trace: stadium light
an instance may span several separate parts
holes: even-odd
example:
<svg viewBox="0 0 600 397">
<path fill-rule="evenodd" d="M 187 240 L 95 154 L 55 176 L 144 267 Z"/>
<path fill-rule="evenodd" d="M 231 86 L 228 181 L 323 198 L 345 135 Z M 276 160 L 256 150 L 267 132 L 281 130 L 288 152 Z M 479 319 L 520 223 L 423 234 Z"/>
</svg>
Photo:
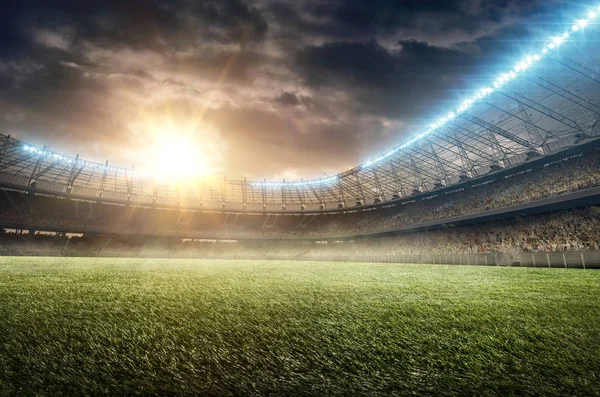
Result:
<svg viewBox="0 0 600 397">
<path fill-rule="evenodd" d="M 337 176 L 333 176 L 331 177 L 318 179 L 305 181 L 291 182 L 253 182 L 251 185 L 254 187 L 294 187 L 309 186 L 322 185 L 331 183 L 335 182 L 340 178 Z"/>
<path fill-rule="evenodd" d="M 44 153 L 50 158 L 54 159 L 55 162 L 64 162 L 70 165 L 72 164 L 88 168 L 93 170 L 97 170 L 108 171 L 118 173 L 126 173 L 129 171 L 125 168 L 111 167 L 105 164 L 89 162 L 84 160 L 77 160 L 73 158 L 54 152 L 47 150 L 42 150 L 28 144 L 24 144 L 22 149 L 27 152 L 40 155 Z M 133 175 L 145 178 L 151 177 L 147 174 L 140 173 L 138 172 L 134 172 Z"/>
<path fill-rule="evenodd" d="M 466 111 L 476 102 L 484 99 L 489 96 L 509 82 L 517 77 L 519 73 L 524 71 L 532 67 L 534 63 L 539 61 L 553 50 L 558 49 L 570 36 L 570 32 L 564 32 L 562 35 L 551 37 L 549 43 L 541 49 L 541 53 L 528 56 L 516 65 L 513 70 L 500 75 L 489 87 L 485 87 L 477 91 L 474 95 L 463 102 L 463 104 L 454 111 L 432 123 L 429 128 L 400 145 L 386 154 L 373 158 L 362 165 L 361 168 L 367 168 L 383 160 L 392 154 L 409 146 L 447 123 Z M 596 11 L 589 11 L 587 14 L 588 19 L 580 19 L 575 21 L 572 27 L 572 31 L 578 31 L 584 28 L 598 15 Z M 596 9 L 600 13 L 600 6 Z"/>
</svg>

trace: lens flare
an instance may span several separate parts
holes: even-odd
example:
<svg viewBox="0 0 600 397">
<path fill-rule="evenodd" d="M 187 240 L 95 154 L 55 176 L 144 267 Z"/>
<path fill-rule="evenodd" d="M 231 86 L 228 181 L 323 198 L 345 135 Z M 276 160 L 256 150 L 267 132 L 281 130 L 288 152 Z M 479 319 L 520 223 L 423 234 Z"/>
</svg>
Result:
<svg viewBox="0 0 600 397">
<path fill-rule="evenodd" d="M 207 175 L 212 169 L 204 149 L 201 145 L 185 137 L 173 137 L 160 143 L 153 148 L 155 152 L 155 169 L 156 174 L 165 178 L 173 178 L 182 179 L 198 177 Z"/>
<path fill-rule="evenodd" d="M 138 148 L 134 152 L 138 157 L 134 160 L 136 165 L 136 171 L 144 172 L 163 182 L 170 182 L 174 183 L 189 182 L 197 184 L 199 178 L 211 178 L 217 176 L 222 170 L 219 166 L 222 159 L 223 144 L 219 132 L 209 125 L 188 120 L 184 117 L 175 118 L 171 117 L 146 117 L 143 122 L 129 126 L 137 137 Z"/>
</svg>

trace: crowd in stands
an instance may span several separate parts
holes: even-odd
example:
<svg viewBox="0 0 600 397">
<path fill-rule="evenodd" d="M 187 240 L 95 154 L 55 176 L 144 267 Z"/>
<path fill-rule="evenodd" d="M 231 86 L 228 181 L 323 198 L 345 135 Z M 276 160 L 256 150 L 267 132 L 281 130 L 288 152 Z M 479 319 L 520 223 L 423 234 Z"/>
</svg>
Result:
<svg viewBox="0 0 600 397">
<path fill-rule="evenodd" d="M 600 210 L 596 207 L 582 208 L 467 226 L 440 228 L 435 230 L 401 233 L 396 236 L 339 241 L 279 240 L 205 240 L 162 237 L 119 236 L 113 237 L 91 236 L 68 237 L 64 235 L 52 236 L 36 234 L 3 233 L 0 237 L 0 255 L 49 255 L 127 257 L 154 257 L 248 259 L 302 259 L 306 260 L 333 259 L 359 260 L 364 257 L 395 258 L 410 256 L 445 254 L 519 254 L 525 252 L 562 252 L 597 251 L 600 244 Z"/>
<path fill-rule="evenodd" d="M 203 237 L 286 236 L 346 236 L 358 233 L 411 226 L 438 220 L 450 220 L 455 217 L 474 214 L 600 186 L 600 152 L 594 151 L 573 156 L 533 169 L 525 170 L 481 184 L 426 198 L 416 198 L 410 202 L 399 201 L 380 208 L 365 210 L 355 208 L 342 212 L 310 214 L 258 214 L 200 211 L 154 208 L 130 205 L 119 205 L 30 194 L 16 191 L 0 190 L 0 222 L 5 225 L 22 225 L 28 228 L 41 230 L 45 227 L 61 227 L 80 232 L 95 231 L 137 235 L 166 235 L 199 238 Z M 504 243 L 493 241 L 485 244 L 496 250 Z"/>
<path fill-rule="evenodd" d="M 530 170 L 478 186 L 392 207 L 363 212 L 356 212 L 336 217 L 328 222 L 310 222 L 302 232 L 306 234 L 322 233 L 324 235 L 337 233 L 346 234 L 356 232 L 386 229 L 411 225 L 416 225 L 426 222 L 480 213 L 494 209 L 502 208 L 595 187 L 600 185 L 600 156 L 595 151 L 593 154 L 565 159 L 536 170 Z"/>
</svg>

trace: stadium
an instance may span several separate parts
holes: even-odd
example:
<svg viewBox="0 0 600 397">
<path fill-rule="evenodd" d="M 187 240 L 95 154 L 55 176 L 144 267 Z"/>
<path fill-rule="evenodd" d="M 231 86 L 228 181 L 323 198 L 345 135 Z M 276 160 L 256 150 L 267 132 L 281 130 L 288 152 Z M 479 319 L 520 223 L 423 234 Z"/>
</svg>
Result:
<svg viewBox="0 0 600 397">
<path fill-rule="evenodd" d="M 35 143 L 14 134 L 0 134 L 0 316 L 0 395 L 600 395 L 600 335 L 600 272 L 600 194 L 600 7 L 586 4 L 583 14 L 560 23 L 561 28 L 537 39 L 522 59 L 464 97 L 439 118 L 381 154 L 343 172 L 318 178 L 282 180 L 201 176 L 180 180 L 100 161 Z"/>
</svg>

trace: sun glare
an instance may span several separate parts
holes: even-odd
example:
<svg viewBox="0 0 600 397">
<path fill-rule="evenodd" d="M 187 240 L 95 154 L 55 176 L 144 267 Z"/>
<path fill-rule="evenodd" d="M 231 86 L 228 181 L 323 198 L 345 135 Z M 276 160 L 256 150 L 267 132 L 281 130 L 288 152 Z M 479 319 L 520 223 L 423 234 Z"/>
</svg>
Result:
<svg viewBox="0 0 600 397">
<path fill-rule="evenodd" d="M 165 182 L 191 182 L 195 183 L 197 178 L 209 178 L 217 176 L 221 170 L 217 167 L 221 160 L 222 143 L 218 133 L 214 128 L 206 124 L 182 118 L 176 122 L 173 117 L 159 118 L 148 116 L 140 123 L 130 125 L 132 129 L 139 136 L 139 140 L 142 150 L 137 150 L 138 157 L 136 170 Z"/>
<path fill-rule="evenodd" d="M 211 169 L 207 156 L 202 147 L 189 139 L 182 137 L 172 137 L 155 146 L 155 154 L 156 164 L 155 162 L 156 173 L 160 176 L 167 178 L 189 178 L 205 176 L 209 174 Z"/>
</svg>

